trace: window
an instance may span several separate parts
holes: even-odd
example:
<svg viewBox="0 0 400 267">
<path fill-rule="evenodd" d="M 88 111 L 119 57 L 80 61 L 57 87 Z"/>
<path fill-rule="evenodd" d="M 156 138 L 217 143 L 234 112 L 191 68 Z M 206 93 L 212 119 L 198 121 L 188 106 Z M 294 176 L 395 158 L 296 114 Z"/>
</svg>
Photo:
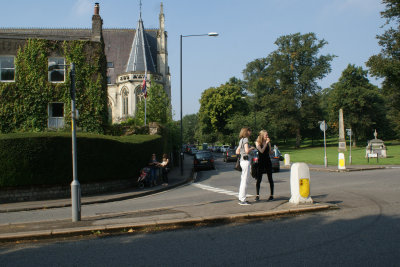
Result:
<svg viewBox="0 0 400 267">
<path fill-rule="evenodd" d="M 65 80 L 65 62 L 64 58 L 54 57 L 48 59 L 48 78 L 50 82 L 64 82 Z"/>
<path fill-rule="evenodd" d="M 48 109 L 48 113 L 49 117 L 48 120 L 48 127 L 51 128 L 57 128 L 55 129 L 63 128 L 64 126 L 64 103 L 49 103 Z"/>
<path fill-rule="evenodd" d="M 113 62 L 107 62 L 107 68 L 114 68 L 114 66 Z"/>
<path fill-rule="evenodd" d="M 107 76 L 107 84 L 111 84 L 111 77 L 109 76 Z"/>
<path fill-rule="evenodd" d="M 0 81 L 4 82 L 7 81 L 14 81 L 15 79 L 15 73 L 14 56 L 0 56 Z"/>
<path fill-rule="evenodd" d="M 124 116 L 128 116 L 128 92 L 125 87 L 125 89 L 123 89 L 122 94 L 122 115 Z"/>
</svg>

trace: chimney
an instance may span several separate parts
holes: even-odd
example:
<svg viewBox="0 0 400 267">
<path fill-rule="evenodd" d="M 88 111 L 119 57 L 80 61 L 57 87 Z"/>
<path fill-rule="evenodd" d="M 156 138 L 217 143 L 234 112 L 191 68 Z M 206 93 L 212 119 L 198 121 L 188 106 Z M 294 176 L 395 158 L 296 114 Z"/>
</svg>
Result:
<svg viewBox="0 0 400 267">
<path fill-rule="evenodd" d="M 100 8 L 99 3 L 95 3 L 94 10 L 94 14 L 92 17 L 92 35 L 91 37 L 92 41 L 96 41 L 100 42 L 102 39 L 102 26 L 103 22 L 99 14 L 99 12 Z"/>
<path fill-rule="evenodd" d="M 100 7 L 99 8 L 99 3 L 95 3 L 94 10 L 94 15 L 99 15 L 99 11 Z"/>
</svg>

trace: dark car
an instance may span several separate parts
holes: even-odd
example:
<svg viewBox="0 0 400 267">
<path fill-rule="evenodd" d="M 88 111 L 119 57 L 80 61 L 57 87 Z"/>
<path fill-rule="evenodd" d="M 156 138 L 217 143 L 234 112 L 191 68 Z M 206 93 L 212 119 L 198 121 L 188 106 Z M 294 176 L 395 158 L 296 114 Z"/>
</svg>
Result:
<svg viewBox="0 0 400 267">
<path fill-rule="evenodd" d="M 189 153 L 190 155 L 194 155 L 199 152 L 197 148 L 195 147 L 191 147 Z"/>
<path fill-rule="evenodd" d="M 196 171 L 202 169 L 215 169 L 214 161 L 214 157 L 212 153 L 208 151 L 199 151 L 194 155 L 193 166 L 194 170 Z"/>
<path fill-rule="evenodd" d="M 280 170 L 280 160 L 281 158 L 279 150 L 278 149 L 276 153 L 270 154 L 270 157 L 272 165 L 272 171 L 275 172 L 279 172 Z M 252 160 L 251 165 L 251 172 L 252 174 L 256 172 L 253 171 L 257 168 L 258 160 L 258 150 L 257 152 L 256 150 L 251 152 L 251 156 Z"/>
<path fill-rule="evenodd" d="M 224 162 L 235 161 L 237 160 L 236 150 L 234 149 L 228 149 L 224 154 L 224 159 L 223 157 Z"/>
</svg>

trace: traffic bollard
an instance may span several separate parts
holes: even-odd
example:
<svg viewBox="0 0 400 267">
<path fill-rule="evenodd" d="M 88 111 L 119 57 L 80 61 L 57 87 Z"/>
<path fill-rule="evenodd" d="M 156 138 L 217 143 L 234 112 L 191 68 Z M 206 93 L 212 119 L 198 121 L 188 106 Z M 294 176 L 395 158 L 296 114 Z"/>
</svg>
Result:
<svg viewBox="0 0 400 267">
<path fill-rule="evenodd" d="M 289 154 L 285 154 L 284 157 L 284 165 L 286 166 L 290 166 L 290 155 Z"/>
<path fill-rule="evenodd" d="M 304 163 L 294 163 L 291 168 L 290 178 L 291 196 L 289 202 L 294 204 L 305 203 L 314 203 L 310 195 L 310 174 L 308 165 Z"/>
<path fill-rule="evenodd" d="M 338 169 L 342 170 L 346 169 L 345 162 L 345 158 L 344 153 L 339 153 L 338 158 Z"/>
</svg>

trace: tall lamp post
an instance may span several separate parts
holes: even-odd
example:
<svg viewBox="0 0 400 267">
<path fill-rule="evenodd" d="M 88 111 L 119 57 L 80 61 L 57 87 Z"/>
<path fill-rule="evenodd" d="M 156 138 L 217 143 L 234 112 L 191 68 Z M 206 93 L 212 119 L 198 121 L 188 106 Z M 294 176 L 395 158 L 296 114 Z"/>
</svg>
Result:
<svg viewBox="0 0 400 267">
<path fill-rule="evenodd" d="M 80 203 L 81 193 L 80 184 L 78 180 L 77 169 L 77 156 L 76 133 L 76 124 L 77 114 L 75 106 L 75 98 L 76 94 L 75 85 L 75 64 L 71 62 L 71 70 L 70 74 L 71 82 L 71 88 L 70 92 L 71 98 L 71 117 L 72 139 L 72 147 L 73 169 L 73 180 L 71 184 L 71 190 L 72 212 L 72 222 L 81 221 L 81 207 Z"/>
<path fill-rule="evenodd" d="M 77 156 L 76 133 L 76 127 L 77 111 L 75 107 L 75 98 L 76 94 L 75 85 L 75 66 L 74 62 L 69 65 L 62 64 L 58 64 L 55 62 L 49 62 L 49 71 L 53 70 L 56 66 L 63 67 L 70 67 L 70 77 L 71 83 L 70 87 L 71 105 L 71 120 L 72 142 L 72 154 L 73 176 L 73 180 L 71 184 L 71 195 L 72 217 L 72 222 L 81 221 L 81 204 L 80 200 L 81 196 L 81 191 L 80 184 L 78 180 L 77 169 Z"/>
<path fill-rule="evenodd" d="M 207 36 L 212 36 L 216 37 L 220 34 L 213 32 L 211 32 L 207 34 L 184 35 L 180 35 L 180 162 L 181 176 L 183 176 L 183 131 L 182 112 L 182 41 L 183 37 L 188 37 Z"/>
</svg>

